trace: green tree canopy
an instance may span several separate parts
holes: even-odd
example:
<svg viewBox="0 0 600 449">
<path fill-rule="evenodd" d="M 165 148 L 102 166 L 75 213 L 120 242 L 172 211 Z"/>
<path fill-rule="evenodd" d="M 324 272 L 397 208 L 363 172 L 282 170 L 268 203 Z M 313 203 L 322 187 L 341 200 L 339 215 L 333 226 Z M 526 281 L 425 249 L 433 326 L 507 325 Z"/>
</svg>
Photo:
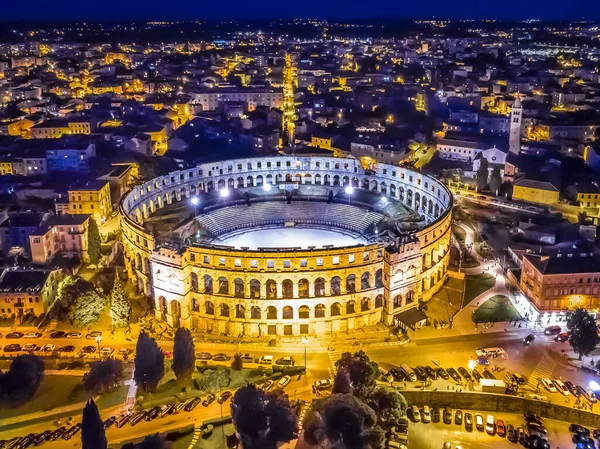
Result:
<svg viewBox="0 0 600 449">
<path fill-rule="evenodd" d="M 235 371 L 241 371 L 243 368 L 243 362 L 242 355 L 239 353 L 235 353 L 231 362 L 231 368 Z"/>
<path fill-rule="evenodd" d="M 177 379 L 185 379 L 190 378 L 195 368 L 195 357 L 193 337 L 188 329 L 182 327 L 177 330 L 174 337 L 173 362 L 172 367 Z"/>
<path fill-rule="evenodd" d="M 170 449 L 172 446 L 170 442 L 165 439 L 165 438 L 158 434 L 146 436 L 142 442 L 134 446 L 135 449 Z"/>
<path fill-rule="evenodd" d="M 487 186 L 488 182 L 488 167 L 489 165 L 487 160 L 485 157 L 481 157 L 480 165 L 476 173 L 476 179 L 477 191 L 481 191 Z"/>
<path fill-rule="evenodd" d="M 68 275 L 59 282 L 57 292 L 57 301 L 53 309 L 54 314 L 61 318 L 66 317 L 78 297 L 90 291 L 94 290 L 94 285 L 91 283 L 78 276 Z"/>
<path fill-rule="evenodd" d="M 119 277 L 118 272 L 117 274 L 110 295 L 110 314 L 114 328 L 125 328 L 129 327 L 132 309 L 131 303 L 124 289 Z"/>
<path fill-rule="evenodd" d="M 408 405 L 403 395 L 401 395 L 398 391 L 390 389 L 386 387 L 379 387 L 370 394 L 367 401 L 368 405 L 375 411 L 380 423 L 388 423 L 390 424 L 398 422 L 399 419 L 405 415 Z"/>
<path fill-rule="evenodd" d="M 0 372 L 0 405 L 12 407 L 20 405 L 32 399 L 35 395 L 44 379 L 44 363 L 40 357 L 33 355 L 20 355 L 13 360 L 8 370 L 4 372 Z"/>
<path fill-rule="evenodd" d="M 120 383 L 120 381 L 124 378 L 123 365 L 120 360 L 110 358 L 105 360 L 92 363 L 90 370 L 84 377 L 83 380 L 84 388 L 89 392 L 95 395 L 103 393 L 110 390 Z"/>
<path fill-rule="evenodd" d="M 154 339 L 150 338 L 147 334 L 142 332 L 139 335 L 136 347 L 134 379 L 138 387 L 141 391 L 146 393 L 155 390 L 164 374 L 164 355 Z"/>
<path fill-rule="evenodd" d="M 583 356 L 587 356 L 594 350 L 600 341 L 600 337 L 598 335 L 598 329 L 596 325 L 595 320 L 585 309 L 577 309 L 567 317 L 567 327 L 570 332 L 569 342 L 574 351 L 578 354 L 580 361 Z"/>
<path fill-rule="evenodd" d="M 491 174 L 489 186 L 491 191 L 495 194 L 497 195 L 502 185 L 502 179 L 500 169 L 498 166 L 494 167 Z"/>
<path fill-rule="evenodd" d="M 91 290 L 78 297 L 72 306 L 69 312 L 69 317 L 72 324 L 77 327 L 82 328 L 88 328 L 97 323 L 101 315 L 106 310 L 106 301 L 104 296 L 94 290 Z"/>
<path fill-rule="evenodd" d="M 362 397 L 366 397 L 370 391 L 374 388 L 376 380 L 378 376 L 378 367 L 377 363 L 371 361 L 367 354 L 362 350 L 353 354 L 349 352 L 344 353 L 336 363 L 337 371 L 346 371 L 353 394 Z"/>
<path fill-rule="evenodd" d="M 240 436 L 244 449 L 276 449 L 280 443 L 286 443 L 297 437 L 298 429 L 298 417 L 286 394 L 273 392 L 265 392 L 258 389 L 253 385 L 248 385 L 237 390 L 231 402 L 231 415 L 235 426 Z"/>
<path fill-rule="evenodd" d="M 104 426 L 97 407 L 93 400 L 90 399 L 87 403 L 83 410 L 81 428 L 82 449 L 107 449 L 107 443 Z"/>
<path fill-rule="evenodd" d="M 203 374 L 198 383 L 199 389 L 204 391 L 208 393 L 214 393 L 228 386 L 230 382 L 229 371 L 228 369 L 221 368 L 214 370 L 205 370 Z"/>
<path fill-rule="evenodd" d="M 90 263 L 97 266 L 101 259 L 101 239 L 99 229 L 97 224 L 94 218 L 90 216 L 88 227 L 87 237 L 88 243 L 88 255 Z"/>
</svg>

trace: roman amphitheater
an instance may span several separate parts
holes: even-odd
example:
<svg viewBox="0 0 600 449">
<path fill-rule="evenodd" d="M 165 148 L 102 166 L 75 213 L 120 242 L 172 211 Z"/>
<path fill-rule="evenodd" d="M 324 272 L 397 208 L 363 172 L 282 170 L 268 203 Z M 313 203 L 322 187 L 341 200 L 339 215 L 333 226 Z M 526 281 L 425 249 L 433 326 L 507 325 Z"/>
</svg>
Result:
<svg viewBox="0 0 600 449">
<path fill-rule="evenodd" d="M 427 301 L 442 285 L 446 276 L 449 255 L 452 196 L 446 187 L 434 178 L 402 167 L 380 164 L 375 171 L 364 170 L 357 159 L 281 156 L 221 161 L 171 173 L 136 186 L 123 197 L 120 206 L 127 271 L 140 290 L 155 299 L 156 314 L 176 327 L 184 326 L 211 333 L 271 338 L 278 336 L 326 335 L 377 324 L 402 325 L 402 313 L 414 311 L 420 301 Z"/>
</svg>

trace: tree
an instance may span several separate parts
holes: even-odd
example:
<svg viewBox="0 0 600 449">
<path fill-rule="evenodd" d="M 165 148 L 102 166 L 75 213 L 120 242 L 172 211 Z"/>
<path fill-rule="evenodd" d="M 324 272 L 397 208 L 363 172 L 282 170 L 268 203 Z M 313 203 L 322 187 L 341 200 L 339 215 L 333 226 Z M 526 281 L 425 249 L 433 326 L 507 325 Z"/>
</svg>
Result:
<svg viewBox="0 0 600 449">
<path fill-rule="evenodd" d="M 208 393 L 214 393 L 229 385 L 230 381 L 229 372 L 227 369 L 220 368 L 216 370 L 206 370 L 203 374 L 198 383 L 198 388 Z"/>
<path fill-rule="evenodd" d="M 374 411 L 358 398 L 349 394 L 334 394 L 328 398 L 314 401 L 313 405 L 306 415 L 303 422 L 303 436 L 306 443 L 313 446 L 341 449 L 377 449 L 383 446 L 384 432 L 377 424 L 377 417 Z"/>
<path fill-rule="evenodd" d="M 494 167 L 491 174 L 489 186 L 491 191 L 496 195 L 498 195 L 499 190 L 502 185 L 502 179 L 500 169 L 499 167 Z"/>
<path fill-rule="evenodd" d="M 241 371 L 243 368 L 243 362 L 242 355 L 239 353 L 235 353 L 232 360 L 231 364 L 231 368 L 235 371 Z"/>
<path fill-rule="evenodd" d="M 107 449 L 107 442 L 105 434 L 104 424 L 101 418 L 97 406 L 91 398 L 87 403 L 83 410 L 81 426 L 82 449 Z"/>
<path fill-rule="evenodd" d="M 184 328 L 179 328 L 176 332 L 174 338 L 173 363 L 172 367 L 177 379 L 189 379 L 195 368 L 195 358 L 193 337 L 188 329 Z"/>
<path fill-rule="evenodd" d="M 231 402 L 231 414 L 234 425 L 237 430 L 244 449 L 275 449 L 282 443 L 286 443 L 297 437 L 298 431 L 298 418 L 293 407 L 285 393 L 267 392 L 258 389 L 253 385 L 248 385 L 237 390 Z"/>
<path fill-rule="evenodd" d="M 332 393 L 344 393 L 342 394 L 352 393 L 352 388 L 348 373 L 345 369 L 339 369 L 336 374 L 333 385 Z"/>
<path fill-rule="evenodd" d="M 81 328 L 88 328 L 97 322 L 104 311 L 106 307 L 106 302 L 105 297 L 94 290 L 92 290 L 80 296 L 76 299 L 69 312 L 69 317 L 72 324 Z"/>
<path fill-rule="evenodd" d="M 577 309 L 567 317 L 567 327 L 570 332 L 569 342 L 574 351 L 578 354 L 580 361 L 584 355 L 585 356 L 589 355 L 596 347 L 600 341 L 600 337 L 598 335 L 598 330 L 594 318 L 584 309 Z"/>
<path fill-rule="evenodd" d="M 95 395 L 103 393 L 110 390 L 124 378 L 123 369 L 123 365 L 121 361 L 117 359 L 107 359 L 107 360 L 95 362 L 91 365 L 90 370 L 84 377 L 83 380 L 84 388 L 89 392 Z"/>
<path fill-rule="evenodd" d="M 138 387 L 145 393 L 155 390 L 164 374 L 164 355 L 162 351 L 158 346 L 155 340 L 149 337 L 148 334 L 142 332 L 139 335 L 136 347 L 136 352 L 134 364 L 134 379 Z"/>
<path fill-rule="evenodd" d="M 133 447 L 136 449 L 170 449 L 172 444 L 163 437 L 158 434 L 153 434 L 155 435 L 150 435 L 145 437 L 143 441 Z"/>
<path fill-rule="evenodd" d="M 353 394 L 360 397 L 366 397 L 370 391 L 374 388 L 376 380 L 378 376 L 378 367 L 376 363 L 371 361 L 367 354 L 362 350 L 353 354 L 349 352 L 344 353 L 336 363 L 337 371 L 345 371 L 348 377 Z"/>
<path fill-rule="evenodd" d="M 369 396 L 367 403 L 375 412 L 379 420 L 379 422 L 392 424 L 397 423 L 399 419 L 405 415 L 408 405 L 403 395 L 402 395 L 397 391 L 384 387 L 380 387 L 373 391 Z"/>
<path fill-rule="evenodd" d="M 90 217 L 89 221 L 87 234 L 88 244 L 88 255 L 90 263 L 97 267 L 101 259 L 101 239 L 99 229 L 97 224 L 94 218 Z"/>
<path fill-rule="evenodd" d="M 132 306 L 120 280 L 118 273 L 117 274 L 110 295 L 110 314 L 114 328 L 125 328 L 129 327 L 129 324 L 132 310 Z"/>
<path fill-rule="evenodd" d="M 482 156 L 480 163 L 480 165 L 476 173 L 476 179 L 477 191 L 480 191 L 486 187 L 488 183 L 488 162 L 486 158 Z"/>
<path fill-rule="evenodd" d="M 33 355 L 20 355 L 15 358 L 6 372 L 0 374 L 0 404 L 6 406 L 14 407 L 22 404 L 32 399 L 37 392 L 44 378 L 44 365 L 43 361 L 40 357 Z"/>
<path fill-rule="evenodd" d="M 69 313 L 77 298 L 90 291 L 94 290 L 94 285 L 91 283 L 78 276 L 67 275 L 58 285 L 57 294 L 57 300 L 52 310 L 56 314 L 60 315 L 61 318 Z"/>
</svg>

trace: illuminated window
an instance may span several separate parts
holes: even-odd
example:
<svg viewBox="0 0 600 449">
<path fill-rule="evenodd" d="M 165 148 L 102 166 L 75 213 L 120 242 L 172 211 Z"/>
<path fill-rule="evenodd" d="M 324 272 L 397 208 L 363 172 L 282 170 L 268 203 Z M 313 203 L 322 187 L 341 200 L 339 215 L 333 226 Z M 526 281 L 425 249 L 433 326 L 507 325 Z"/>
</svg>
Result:
<svg viewBox="0 0 600 449">
<path fill-rule="evenodd" d="M 258 261 L 256 260 L 251 260 L 250 264 L 251 268 L 257 268 L 258 266 Z"/>
<path fill-rule="evenodd" d="M 316 261 L 316 265 L 318 266 L 322 266 L 323 264 L 323 258 L 317 258 Z"/>
<path fill-rule="evenodd" d="M 306 259 L 302 259 L 301 261 L 300 259 L 300 267 L 307 267 L 307 261 Z"/>
<path fill-rule="evenodd" d="M 267 267 L 270 268 L 274 268 L 274 261 L 272 260 L 268 260 L 267 263 Z"/>
<path fill-rule="evenodd" d="M 290 268 L 291 265 L 290 260 L 284 260 L 283 266 L 285 267 L 283 268 Z"/>
<path fill-rule="evenodd" d="M 332 258 L 332 262 L 334 265 L 338 265 L 339 263 L 339 256 L 333 256 Z"/>
<path fill-rule="evenodd" d="M 235 266 L 237 267 L 241 267 L 241 259 L 235 259 Z"/>
<path fill-rule="evenodd" d="M 350 254 L 348 257 L 348 259 L 349 263 L 353 263 L 355 260 L 355 256 L 354 254 Z"/>
<path fill-rule="evenodd" d="M 219 257 L 219 265 L 223 266 L 224 264 L 225 266 L 225 258 L 221 257 L 220 259 Z"/>
</svg>

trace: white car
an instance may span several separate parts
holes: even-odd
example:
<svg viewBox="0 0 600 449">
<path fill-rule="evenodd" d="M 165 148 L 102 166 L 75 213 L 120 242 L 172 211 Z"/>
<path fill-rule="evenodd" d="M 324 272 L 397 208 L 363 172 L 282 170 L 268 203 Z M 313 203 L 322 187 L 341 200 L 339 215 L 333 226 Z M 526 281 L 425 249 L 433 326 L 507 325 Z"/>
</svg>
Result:
<svg viewBox="0 0 600 449">
<path fill-rule="evenodd" d="M 552 380 L 548 378 L 542 378 L 541 381 L 545 388 L 550 392 L 556 393 L 558 391 L 557 390 Z"/>
<path fill-rule="evenodd" d="M 429 406 L 425 405 L 423 408 L 422 413 L 422 419 L 423 423 L 427 423 L 431 422 L 431 412 Z"/>
<path fill-rule="evenodd" d="M 115 350 L 111 347 L 104 347 L 101 349 L 101 353 L 104 355 L 111 355 L 114 351 Z"/>
<path fill-rule="evenodd" d="M 289 384 L 291 380 L 291 377 L 289 376 L 283 376 L 278 383 L 279 388 L 283 388 Z"/>
<path fill-rule="evenodd" d="M 570 392 L 566 386 L 562 381 L 558 380 L 554 380 L 553 382 L 558 392 L 566 396 L 570 395 Z"/>
<path fill-rule="evenodd" d="M 42 333 L 38 332 L 32 332 L 30 333 L 26 333 L 23 337 L 23 338 L 30 339 L 40 338 L 42 335 Z"/>
<path fill-rule="evenodd" d="M 46 352 L 51 352 L 55 350 L 55 345 L 53 344 L 47 344 L 43 346 L 42 345 L 41 351 Z"/>
<path fill-rule="evenodd" d="M 414 421 L 416 422 L 420 422 L 421 420 L 421 414 L 417 406 L 413 405 L 410 410 Z"/>
</svg>

